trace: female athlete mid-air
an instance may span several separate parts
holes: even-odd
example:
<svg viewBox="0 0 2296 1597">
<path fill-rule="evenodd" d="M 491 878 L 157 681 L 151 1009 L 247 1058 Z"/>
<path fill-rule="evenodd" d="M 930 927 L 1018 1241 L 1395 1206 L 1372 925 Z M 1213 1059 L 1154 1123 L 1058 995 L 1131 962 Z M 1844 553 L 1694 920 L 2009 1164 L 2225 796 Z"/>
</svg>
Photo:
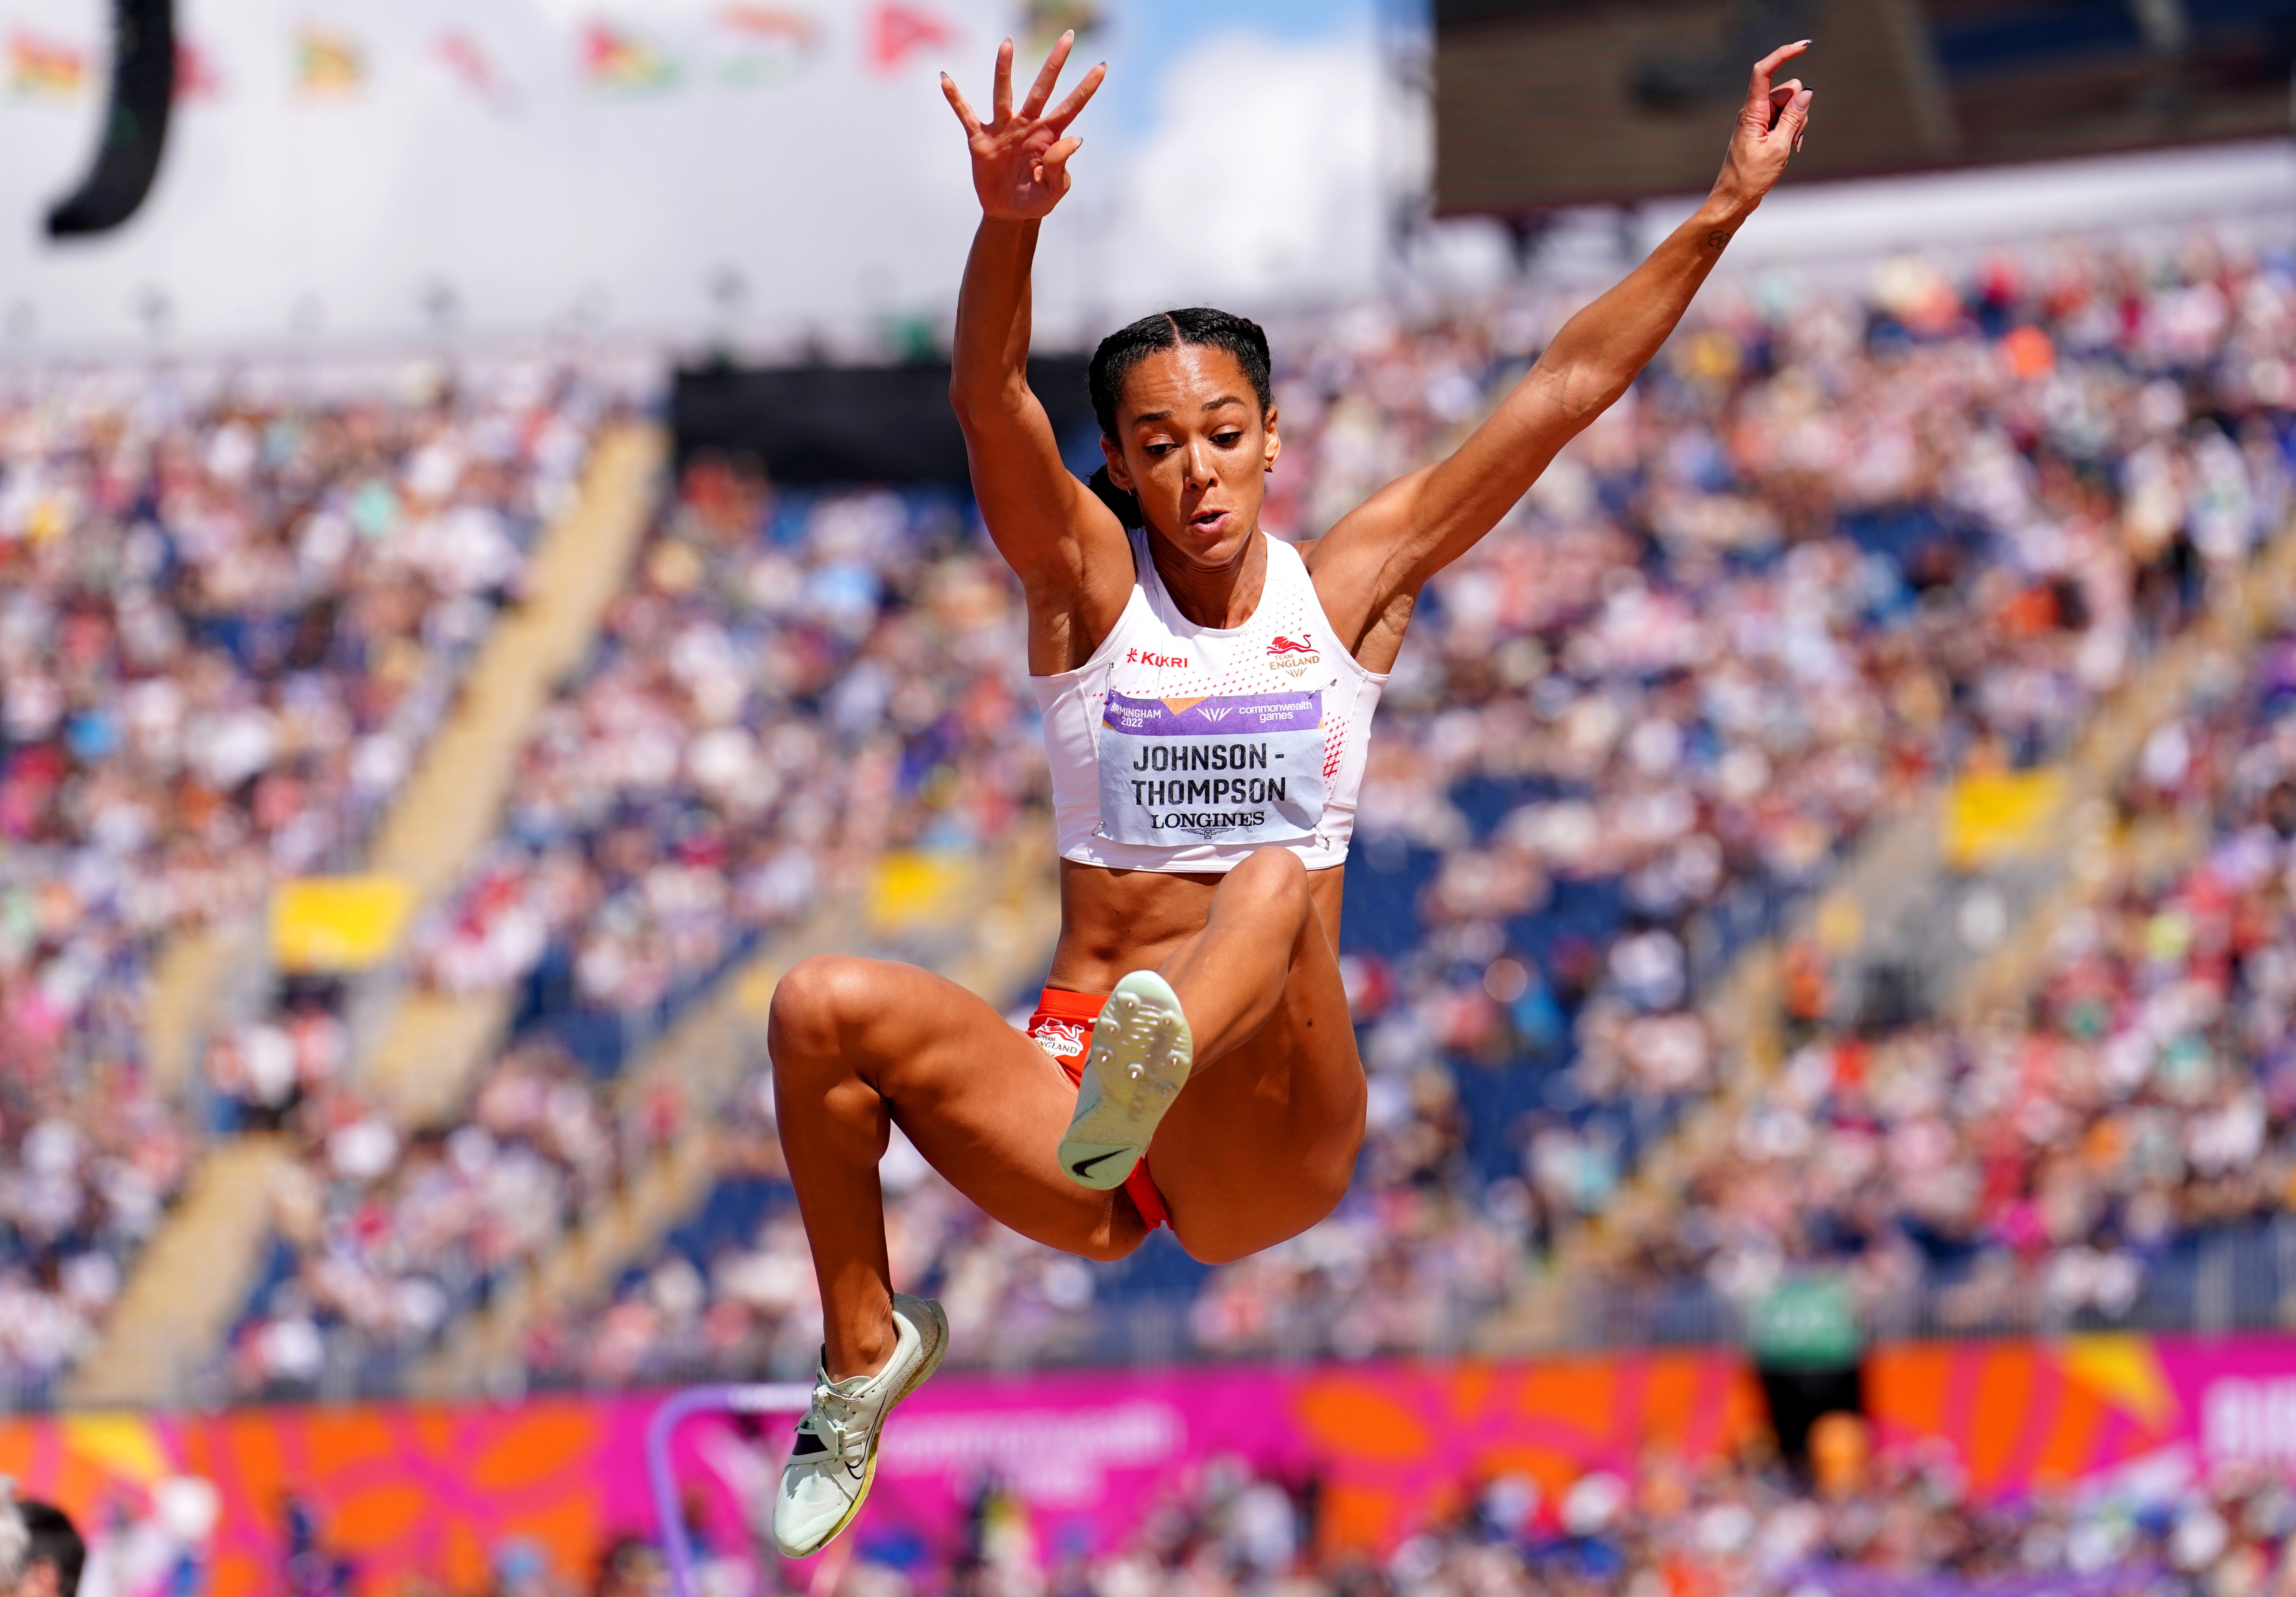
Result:
<svg viewBox="0 0 2296 1597">
<path fill-rule="evenodd" d="M 1101 343 L 1088 376 L 1107 466 L 1088 486 L 1066 471 L 1046 415 L 1028 386 L 1032 258 L 1042 222 L 1070 188 L 1071 125 L 1103 79 L 1101 66 L 1046 110 L 1073 40 L 1062 37 L 1016 111 L 1009 39 L 999 51 L 988 121 L 943 78 L 943 90 L 966 131 L 982 217 L 962 280 L 952 391 L 986 528 L 1026 593 L 1029 659 L 1050 756 L 1061 876 L 1062 928 L 1040 1004 L 1025 1036 L 980 998 L 933 973 L 900 964 L 824 955 L 797 965 L 775 994 L 769 1031 L 781 1135 L 816 1268 L 826 1327 L 820 1378 L 782 1480 L 773 1526 L 786 1554 L 811 1554 L 850 1523 L 869 1488 L 885 1415 L 938 1367 L 947 1337 L 939 1306 L 891 1290 L 877 1165 L 896 1122 L 938 1171 L 1000 1224 L 1093 1260 L 1123 1257 L 1161 1224 L 1197 1259 L 1230 1262 L 1300 1233 L 1335 1208 L 1349 1183 L 1365 1128 L 1365 1086 L 1335 954 L 1343 872 L 1373 713 L 1423 585 L 1488 532 L 1572 437 L 1619 398 L 1668 337 L 1731 238 L 1780 176 L 1809 119 L 1811 90 L 1771 78 L 1807 41 L 1762 60 L 1710 196 L 1642 265 L 1563 325 L 1525 378 L 1453 455 L 1388 485 L 1314 543 L 1279 543 L 1260 529 L 1264 480 L 1281 454 L 1267 340 L 1251 321 L 1201 307 L 1150 315 Z"/>
</svg>

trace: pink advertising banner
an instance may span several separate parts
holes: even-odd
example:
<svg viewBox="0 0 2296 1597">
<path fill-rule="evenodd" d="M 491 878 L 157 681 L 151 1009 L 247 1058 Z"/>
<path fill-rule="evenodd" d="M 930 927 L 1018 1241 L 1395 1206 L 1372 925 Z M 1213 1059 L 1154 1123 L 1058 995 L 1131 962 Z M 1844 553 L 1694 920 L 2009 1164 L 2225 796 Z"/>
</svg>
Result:
<svg viewBox="0 0 2296 1597">
<path fill-rule="evenodd" d="M 1321 1534 L 1338 1544 L 1382 1548 L 1500 1475 L 1529 1476 L 1549 1503 L 1589 1470 L 1628 1471 L 1652 1452 L 1708 1456 L 1742 1447 L 1763 1429 L 1759 1393 L 1741 1357 L 1724 1349 L 1521 1361 L 943 1376 L 918 1393 L 891 1421 L 873 1503 L 844 1546 L 895 1561 L 955 1550 L 984 1488 L 993 1484 L 1045 1557 L 1120 1544 L 1163 1495 L 1223 1457 L 1321 1486 Z M 217 1597 L 280 1591 L 291 1555 L 339 1559 L 357 1569 L 360 1591 L 394 1593 L 411 1577 L 476 1590 L 504 1552 L 520 1544 L 578 1579 L 619 1536 L 656 1534 L 642 1443 L 660 1396 L 542 1397 L 511 1405 L 370 1405 L 244 1409 L 200 1415 L 86 1413 L 0 1421 L 0 1470 L 93 1526 L 122 1597 L 165 1590 L 192 1563 Z M 2055 1341 L 1906 1345 L 1879 1350 L 1868 1363 L 1868 1403 L 1884 1442 L 1939 1437 L 1958 1451 L 1980 1489 L 1999 1495 L 2136 1466 L 2194 1468 L 2236 1457 L 2296 1466 L 2296 1339 L 2179 1340 L 2103 1336 Z M 674 1455 L 687 1515 L 713 1557 L 754 1559 L 790 1418 L 701 1416 L 679 1429 Z"/>
</svg>

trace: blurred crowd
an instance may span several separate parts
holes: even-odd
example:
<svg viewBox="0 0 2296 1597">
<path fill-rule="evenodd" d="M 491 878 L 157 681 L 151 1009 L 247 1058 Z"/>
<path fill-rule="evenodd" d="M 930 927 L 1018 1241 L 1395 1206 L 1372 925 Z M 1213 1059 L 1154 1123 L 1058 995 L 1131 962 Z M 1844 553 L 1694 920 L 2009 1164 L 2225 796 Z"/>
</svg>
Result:
<svg viewBox="0 0 2296 1597">
<path fill-rule="evenodd" d="M 1966 1329 L 2078 1317 L 2124 1318 L 2178 1240 L 2280 1216 L 2296 1196 L 2296 642 L 2283 635 L 2259 647 L 2248 675 L 2151 733 L 2119 798 L 2131 836 L 2199 833 L 2199 858 L 2183 868 L 2132 845 L 2092 901 L 2056 926 L 2029 1003 L 1991 1024 L 1930 1022 L 1882 1031 L 1820 1029 L 1749 1102 L 1713 1159 L 1689 1171 L 1680 1209 L 1641 1241 L 1639 1270 L 1653 1278 L 1705 1278 L 1727 1297 L 1747 1300 L 1798 1267 L 1841 1263 L 1872 1305 L 1925 1286 L 1936 1291 L 1944 1323 Z"/>
<path fill-rule="evenodd" d="M 122 1265 L 178 1187 L 200 1118 L 161 1099 L 145 1069 L 144 1007 L 154 963 L 168 939 L 203 924 L 252 916 L 278 880 L 347 864 L 451 698 L 457 675 L 496 608 L 513 596 L 534 528 L 570 494 L 600 404 L 582 385 L 529 370 L 465 388 L 424 373 L 400 393 L 305 398 L 253 375 L 212 381 L 151 372 L 45 379 L 0 395 L 0 1382 L 38 1385 L 86 1349 L 120 1281 Z M 207 1084 L 223 1108 L 266 1093 L 274 1062 L 226 1046 L 208 1060 Z"/>
<path fill-rule="evenodd" d="M 454 1126 L 411 1131 L 348 1092 L 322 1089 L 303 1100 L 290 1121 L 303 1142 L 303 1156 L 273 1195 L 275 1236 L 250 1312 L 232 1333 L 231 1389 L 245 1396 L 391 1379 L 398 1355 L 426 1347 L 454 1314 L 479 1306 L 506 1267 L 533 1257 L 619 1189 L 623 1170 L 652 1150 L 628 1145 L 585 1072 L 558 1048 L 540 1043 L 512 1050 L 493 1069 L 463 1117 Z"/>
<path fill-rule="evenodd" d="M 1217 1462 L 1193 1473 L 1146 1514 L 1129 1547 L 1090 1560 L 1062 1559 L 1029 1536 L 1024 1506 L 992 1495 L 976 1519 L 975 1542 L 951 1584 L 965 1593 L 1060 1592 L 1115 1597 L 1208 1593 L 1384 1597 L 1676 1593 L 1939 1597 L 1975 1591 L 2081 1591 L 2099 1597 L 2167 1591 L 2276 1596 L 2295 1588 L 2296 1495 L 2276 1470 L 2227 1470 L 2211 1480 L 2144 1479 L 2004 1503 L 1977 1499 L 1950 1455 L 1918 1454 L 1857 1461 L 1816 1484 L 1781 1463 L 1652 1458 L 1629 1477 L 1601 1471 L 1582 1475 L 1550 1499 L 1525 1475 L 1471 1484 L 1448 1520 L 1426 1527 L 1378 1557 L 1332 1552 L 1320 1536 L 1318 1484 L 1259 1477 L 1239 1461 Z M 936 1584 L 930 1570 L 861 1567 L 845 1583 L 874 1597 L 901 1597 Z M 1837 1414 L 1820 1422 L 1862 1433 L 1862 1422 Z"/>
<path fill-rule="evenodd" d="M 753 471 L 706 460 L 688 470 L 581 682 L 545 709 L 524 755 L 509 821 L 473 881 L 422 939 L 424 975 L 448 990 L 505 985 L 551 972 L 544 1008 L 644 1012 L 715 972 L 749 939 L 802 915 L 832 881 L 853 882 L 890 849 L 964 851 L 992 848 L 1043 795 L 1016 585 L 952 502 L 922 490 L 775 497 Z"/>
</svg>

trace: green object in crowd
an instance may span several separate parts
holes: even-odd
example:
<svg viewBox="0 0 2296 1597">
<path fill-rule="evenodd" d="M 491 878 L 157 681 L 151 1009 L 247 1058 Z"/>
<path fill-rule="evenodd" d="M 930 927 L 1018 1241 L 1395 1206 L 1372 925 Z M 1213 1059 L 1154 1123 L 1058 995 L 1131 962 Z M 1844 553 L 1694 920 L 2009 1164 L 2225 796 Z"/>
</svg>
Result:
<svg viewBox="0 0 2296 1597">
<path fill-rule="evenodd" d="M 1755 1303 L 1748 1318 L 1749 1345 L 1757 1363 L 1766 1367 L 1841 1366 L 1857 1362 L 1863 1342 L 1846 1284 L 1836 1277 L 1813 1276 L 1786 1281 Z"/>
</svg>

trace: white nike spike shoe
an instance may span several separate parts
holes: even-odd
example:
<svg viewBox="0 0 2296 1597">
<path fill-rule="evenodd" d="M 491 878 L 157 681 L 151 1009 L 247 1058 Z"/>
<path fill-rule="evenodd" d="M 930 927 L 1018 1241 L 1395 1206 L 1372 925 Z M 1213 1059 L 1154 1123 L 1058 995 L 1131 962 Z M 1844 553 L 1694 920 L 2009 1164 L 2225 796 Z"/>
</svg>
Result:
<svg viewBox="0 0 2296 1597">
<path fill-rule="evenodd" d="M 1193 1036 L 1176 994 L 1163 978 L 1152 970 L 1138 970 L 1121 979 L 1096 1020 L 1074 1115 L 1057 1151 L 1062 1168 L 1082 1186 L 1104 1191 L 1121 1185 L 1144 1155 L 1154 1131 L 1188 1077 L 1193 1065 Z"/>
<path fill-rule="evenodd" d="M 893 1354 L 878 1373 L 831 1382 L 824 1371 L 815 1386 L 811 1407 L 798 1426 L 794 1448 L 783 1470 L 772 1515 L 774 1538 L 783 1555 L 800 1559 L 819 1551 L 847 1527 L 861 1509 L 873 1480 L 881 1432 L 889 1413 L 937 1370 L 946 1351 L 949 1333 L 945 1314 L 938 1302 L 895 1293 L 892 1299 L 897 1341 Z"/>
</svg>

